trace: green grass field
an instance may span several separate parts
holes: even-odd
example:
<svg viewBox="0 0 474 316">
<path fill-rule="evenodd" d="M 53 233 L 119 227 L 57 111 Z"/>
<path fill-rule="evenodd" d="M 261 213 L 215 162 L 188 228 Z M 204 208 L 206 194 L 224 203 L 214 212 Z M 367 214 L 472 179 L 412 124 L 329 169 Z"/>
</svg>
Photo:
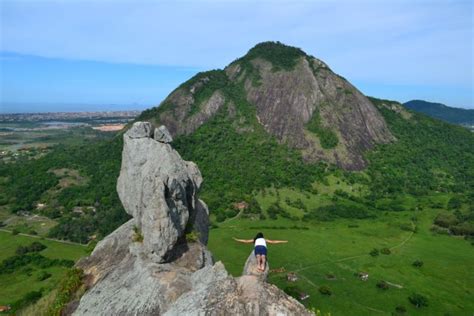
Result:
<svg viewBox="0 0 474 316">
<path fill-rule="evenodd" d="M 304 301 L 305 305 L 319 309 L 324 313 L 335 315 L 388 315 L 395 313 L 395 308 L 400 305 L 405 307 L 408 315 L 472 315 L 474 308 L 474 274 L 472 270 L 474 263 L 474 248 L 470 243 L 460 238 L 442 235 L 435 235 L 429 230 L 438 211 L 424 208 L 426 210 L 416 212 L 417 233 L 400 229 L 400 225 L 411 225 L 415 211 L 381 213 L 376 219 L 356 220 L 338 220 L 330 222 L 312 223 L 297 222 L 280 219 L 260 221 L 241 219 L 237 219 L 222 223 L 210 232 L 209 247 L 217 260 L 222 260 L 229 272 L 236 276 L 240 275 L 245 261 L 252 249 L 251 245 L 240 244 L 232 240 L 232 237 L 251 239 L 257 232 L 262 231 L 268 239 L 287 239 L 289 244 L 269 245 L 269 261 L 271 269 L 283 267 L 287 272 L 270 274 L 269 281 L 283 288 L 293 284 L 300 290 L 309 294 L 310 298 Z M 428 307 L 415 308 L 407 298 L 414 293 L 418 293 L 428 298 Z M 391 254 L 373 257 L 368 254 L 374 248 L 380 249 L 386 247 L 391 249 Z M 286 283 L 286 273 L 292 271 L 298 273 L 299 279 L 296 283 Z M 319 294 L 318 288 L 323 285 L 329 286 L 332 291 L 332 296 Z M 381 279 L 391 284 L 387 290 L 378 289 L 376 285 Z M 360 272 L 369 273 L 369 279 L 365 282 L 355 275 Z M 411 265 L 416 260 L 422 260 L 425 264 L 420 268 L 416 268 Z"/>
<path fill-rule="evenodd" d="M 66 268 L 62 267 L 52 267 L 44 269 L 40 269 L 33 266 L 26 266 L 11 274 L 0 274 L 0 305 L 4 305 L 11 304 L 24 296 L 27 292 L 44 289 L 44 294 L 55 288 L 55 287 L 64 275 Z M 53 259 L 67 259 L 75 261 L 81 257 L 87 255 L 87 249 L 85 246 L 75 245 L 17 235 L 0 231 L 0 261 L 14 255 L 18 246 L 26 246 L 37 240 L 48 247 L 40 253 L 44 256 Z M 51 273 L 51 277 L 43 281 L 38 281 L 38 275 L 43 271 Z"/>
</svg>

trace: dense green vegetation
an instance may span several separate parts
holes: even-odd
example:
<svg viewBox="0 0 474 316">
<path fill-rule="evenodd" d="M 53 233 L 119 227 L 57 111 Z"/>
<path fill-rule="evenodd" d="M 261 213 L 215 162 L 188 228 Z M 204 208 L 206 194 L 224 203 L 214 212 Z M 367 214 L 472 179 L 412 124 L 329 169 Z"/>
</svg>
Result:
<svg viewBox="0 0 474 316">
<path fill-rule="evenodd" d="M 248 53 L 243 57 L 237 60 L 241 62 L 244 61 L 250 61 L 257 58 L 261 58 L 271 63 L 274 71 L 283 70 L 292 70 L 295 66 L 297 64 L 298 58 L 307 56 L 305 52 L 298 48 L 290 46 L 285 45 L 280 42 L 274 42 L 271 41 L 258 44 L 248 51 Z"/>
<path fill-rule="evenodd" d="M 336 147 L 338 143 L 338 138 L 336 134 L 328 127 L 323 127 L 321 124 L 321 118 L 319 112 L 315 111 L 310 121 L 307 123 L 306 128 L 311 132 L 317 135 L 320 141 L 321 147 L 325 149 L 330 149 Z"/>
<path fill-rule="evenodd" d="M 368 153 L 367 157 L 370 163 L 367 171 L 370 177 L 371 192 L 374 198 L 379 198 L 404 193 L 419 196 L 435 191 L 446 192 L 472 193 L 474 189 L 474 135 L 464 128 L 454 126 L 414 113 L 410 119 L 405 119 L 400 115 L 384 106 L 383 103 L 392 102 L 371 98 L 372 102 L 376 104 L 387 122 L 397 141 L 390 144 L 378 146 L 376 150 Z"/>
</svg>

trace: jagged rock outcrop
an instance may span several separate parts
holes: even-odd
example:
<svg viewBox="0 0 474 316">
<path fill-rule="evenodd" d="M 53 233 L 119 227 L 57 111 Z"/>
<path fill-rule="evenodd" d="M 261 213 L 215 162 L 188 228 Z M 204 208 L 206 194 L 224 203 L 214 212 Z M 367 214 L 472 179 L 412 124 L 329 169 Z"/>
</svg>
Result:
<svg viewBox="0 0 474 316">
<path fill-rule="evenodd" d="M 153 133 L 151 123 L 137 122 L 124 136 L 124 144 L 122 166 L 117 188 L 125 210 L 134 217 L 101 241 L 90 256 L 80 261 L 77 265 L 84 270 L 87 290 L 79 301 L 71 302 L 67 310 L 74 315 L 262 315 L 311 315 L 301 304 L 276 287 L 265 282 L 267 272 L 259 275 L 251 265 L 255 263 L 251 255 L 247 262 L 244 275 L 238 279 L 230 276 L 220 261 L 214 264 L 211 253 L 206 248 L 208 229 L 208 208 L 196 195 L 202 181 L 200 173 L 195 164 L 184 161 L 168 142 L 166 127 L 161 127 Z M 158 135 L 157 139 L 152 138 L 152 134 Z"/>
<path fill-rule="evenodd" d="M 117 191 L 127 213 L 134 217 L 137 228 L 144 236 L 143 245 L 155 258 L 156 262 L 163 262 L 170 256 L 174 246 L 180 237 L 185 233 L 186 225 L 194 226 L 194 220 L 206 217 L 196 213 L 200 211 L 208 212 L 196 195 L 196 193 L 202 182 L 202 177 L 196 165 L 191 162 L 185 162 L 173 148 L 160 140 L 169 139 L 169 133 L 163 126 L 157 129 L 154 134 L 158 139 L 150 138 L 151 124 L 146 122 L 136 122 L 124 136 L 124 149 L 122 155 L 122 167 L 117 184 Z M 205 243 L 207 239 L 207 229 L 199 232 L 201 241 Z"/>
</svg>

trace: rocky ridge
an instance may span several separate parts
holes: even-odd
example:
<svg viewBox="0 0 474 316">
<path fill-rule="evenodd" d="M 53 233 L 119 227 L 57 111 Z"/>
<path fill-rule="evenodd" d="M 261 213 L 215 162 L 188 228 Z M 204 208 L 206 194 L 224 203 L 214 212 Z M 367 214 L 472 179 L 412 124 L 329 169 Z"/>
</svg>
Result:
<svg viewBox="0 0 474 316">
<path fill-rule="evenodd" d="M 69 305 L 69 314 L 78 315 L 312 315 L 301 304 L 276 287 L 265 282 L 268 266 L 265 273 L 255 274 L 253 253 L 249 256 L 242 276 L 238 278 L 230 276 L 221 262 L 214 263 L 212 255 L 206 247 L 208 232 L 208 208 L 196 195 L 203 180 L 195 163 L 184 161 L 169 143 L 171 139 L 165 127 L 153 129 L 150 123 L 136 122 L 124 136 L 124 143 L 121 172 L 117 185 L 119 196 L 126 210 L 133 218 L 101 241 L 90 256 L 76 264 L 85 272 L 87 290 L 80 300 Z"/>
</svg>

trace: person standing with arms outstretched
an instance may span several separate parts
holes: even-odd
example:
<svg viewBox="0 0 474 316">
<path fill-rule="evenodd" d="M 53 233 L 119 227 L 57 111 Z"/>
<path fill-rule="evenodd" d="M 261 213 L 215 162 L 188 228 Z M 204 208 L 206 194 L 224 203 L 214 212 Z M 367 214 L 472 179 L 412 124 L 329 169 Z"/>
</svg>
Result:
<svg viewBox="0 0 474 316">
<path fill-rule="evenodd" d="M 246 243 L 254 243 L 254 252 L 257 259 L 258 270 L 264 272 L 267 258 L 267 243 L 272 244 L 287 243 L 287 240 L 270 240 L 264 238 L 263 233 L 259 232 L 252 241 L 252 239 L 247 240 L 243 239 L 238 239 L 234 237 L 233 239 L 239 242 Z"/>
</svg>

